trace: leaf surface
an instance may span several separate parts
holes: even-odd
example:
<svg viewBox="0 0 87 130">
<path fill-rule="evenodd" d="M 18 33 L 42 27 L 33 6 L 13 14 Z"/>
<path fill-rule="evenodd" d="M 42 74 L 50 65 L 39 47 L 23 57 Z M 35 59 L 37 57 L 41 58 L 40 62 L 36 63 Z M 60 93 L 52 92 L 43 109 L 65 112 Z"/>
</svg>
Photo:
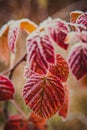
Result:
<svg viewBox="0 0 87 130">
<path fill-rule="evenodd" d="M 16 45 L 19 33 L 19 29 L 20 25 L 19 21 L 18 21 L 14 22 L 14 23 L 10 25 L 8 35 L 8 45 L 9 47 L 11 52 L 14 53 L 16 52 Z"/>
<path fill-rule="evenodd" d="M 7 78 L 1 75 L 0 76 L 0 101 L 5 101 L 6 100 L 13 99 L 14 92 L 14 88 L 12 82 Z"/>
<path fill-rule="evenodd" d="M 78 17 L 84 13 L 81 11 L 72 11 L 70 14 L 70 22 L 75 23 Z"/>
<path fill-rule="evenodd" d="M 71 70 L 71 71 L 78 81 L 80 79 L 87 74 L 87 45 L 83 43 L 82 44 L 80 43 L 81 44 L 78 43 L 72 47 L 70 51 L 70 53 L 68 57 L 68 60 L 69 66 Z"/>
<path fill-rule="evenodd" d="M 59 19 L 55 19 L 50 22 L 49 23 L 47 27 L 46 26 L 47 30 L 46 28 L 48 34 L 49 34 L 50 37 L 53 41 L 54 42 L 59 46 L 64 49 L 67 50 L 68 46 L 68 44 L 64 43 L 64 41 L 69 31 L 69 29 L 66 23 L 63 21 Z"/>
<path fill-rule="evenodd" d="M 59 115 L 65 118 L 67 117 L 69 109 L 69 90 L 67 89 L 69 89 L 67 85 L 66 84 L 64 85 L 65 91 L 65 100 L 63 106 L 63 108 L 62 106 L 58 113 Z"/>
<path fill-rule="evenodd" d="M 50 65 L 49 67 L 49 71 L 54 75 L 58 77 L 61 81 L 66 82 L 68 77 L 69 71 L 68 64 L 66 60 L 59 54 L 56 54 L 56 64 L 54 65 Z"/>
<path fill-rule="evenodd" d="M 37 25 L 35 23 L 27 19 L 24 19 L 20 20 L 20 28 L 21 28 L 28 33 L 30 33 L 34 31 L 35 29 L 36 31 Z"/>
<path fill-rule="evenodd" d="M 33 70 L 35 72 L 42 74 L 46 74 L 48 67 L 48 66 L 50 63 L 54 63 L 55 62 L 55 58 L 54 49 L 52 44 L 49 38 L 46 34 L 41 34 L 36 32 L 35 34 L 34 32 L 34 35 L 30 34 L 32 35 L 27 38 L 27 56 L 28 54 L 27 59 L 27 64 L 31 70 Z"/>
<path fill-rule="evenodd" d="M 47 76 L 35 75 L 31 75 L 27 82 L 26 83 L 23 90 L 23 96 L 27 105 L 39 116 L 44 119 L 49 118 L 57 112 L 63 104 L 64 102 L 64 97 L 65 95 L 64 88 L 61 82 L 57 77 L 53 76 Z"/>
</svg>

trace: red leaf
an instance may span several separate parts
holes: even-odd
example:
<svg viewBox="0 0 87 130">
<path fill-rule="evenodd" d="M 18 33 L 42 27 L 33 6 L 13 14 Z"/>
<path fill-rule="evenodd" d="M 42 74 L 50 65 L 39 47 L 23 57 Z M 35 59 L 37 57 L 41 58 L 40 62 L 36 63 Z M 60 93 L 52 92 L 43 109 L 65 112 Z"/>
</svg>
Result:
<svg viewBox="0 0 87 130">
<path fill-rule="evenodd" d="M 68 77 L 69 71 L 68 65 L 66 61 L 60 54 L 56 54 L 56 64 L 55 65 L 51 65 L 49 66 L 49 70 L 51 73 L 59 78 L 60 78 L 61 81 L 66 82 Z"/>
<path fill-rule="evenodd" d="M 64 102 L 64 98 L 65 94 L 64 91 L 64 87 L 63 87 L 61 82 L 57 77 L 53 76 L 47 76 L 35 75 L 31 75 L 27 82 L 26 83 L 23 90 L 23 96 L 27 105 L 39 116 L 42 118 L 49 118 L 57 112 L 63 104 Z"/>
<path fill-rule="evenodd" d="M 27 121 L 23 119 L 20 115 L 15 115 L 17 116 L 10 116 L 8 120 L 5 125 L 4 130 L 29 130 L 29 125 Z"/>
<path fill-rule="evenodd" d="M 37 76 L 37 73 L 36 73 L 29 68 L 30 67 L 26 65 L 24 69 L 24 77 L 27 79 L 29 79 L 31 75 L 36 74 Z"/>
<path fill-rule="evenodd" d="M 20 23 L 21 22 L 17 21 L 12 24 L 10 26 L 8 34 L 8 45 L 11 51 L 11 52 L 15 53 L 16 51 L 16 45 L 19 32 Z"/>
<path fill-rule="evenodd" d="M 51 37 L 51 38 L 55 43 L 61 47 L 66 50 L 68 48 L 68 44 L 65 44 L 64 41 L 69 31 L 69 29 L 65 22 L 61 21 L 63 20 L 57 19 L 52 20 L 51 23 L 50 21 L 48 26 L 47 29 L 48 33 Z"/>
<path fill-rule="evenodd" d="M 48 64 L 50 63 L 54 63 L 55 58 L 54 55 L 54 49 L 51 42 L 49 38 L 46 34 L 42 34 L 41 32 L 41 34 L 37 32 L 36 32 L 32 34 L 30 34 L 32 35 L 27 38 L 27 55 L 28 53 L 27 60 L 27 64 L 31 70 L 35 71 L 36 72 L 41 74 L 45 74 L 48 68 Z"/>
<path fill-rule="evenodd" d="M 81 15 L 77 18 L 76 23 L 80 24 L 85 26 L 87 30 L 87 11 L 86 13 L 82 13 L 82 15 Z"/>
<path fill-rule="evenodd" d="M 65 89 L 65 99 L 63 107 L 59 110 L 58 114 L 63 117 L 66 118 L 68 114 L 69 106 L 69 92 L 68 87 L 65 83 L 64 87 Z"/>
<path fill-rule="evenodd" d="M 32 112 L 30 116 L 29 121 L 33 128 L 32 130 L 47 130 L 47 127 L 46 120 L 43 119 L 38 117 L 39 116 L 35 116 L 37 115 Z"/>
<path fill-rule="evenodd" d="M 71 70 L 73 74 L 76 78 L 78 81 L 80 79 L 87 74 L 87 45 L 83 43 L 84 44 L 81 44 L 77 43 L 77 44 L 73 46 L 71 50 L 68 58 L 68 62 Z"/>
<path fill-rule="evenodd" d="M 3 101 L 8 100 L 13 98 L 14 90 L 14 89 L 13 85 L 9 79 L 1 75 L 0 76 L 0 101 Z"/>
</svg>

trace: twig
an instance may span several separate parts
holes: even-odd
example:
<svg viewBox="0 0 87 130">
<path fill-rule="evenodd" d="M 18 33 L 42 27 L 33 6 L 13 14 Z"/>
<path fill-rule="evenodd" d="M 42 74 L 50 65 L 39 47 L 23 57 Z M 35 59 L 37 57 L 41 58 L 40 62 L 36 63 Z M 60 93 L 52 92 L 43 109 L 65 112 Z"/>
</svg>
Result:
<svg viewBox="0 0 87 130">
<path fill-rule="evenodd" d="M 4 75 L 9 73 L 10 72 L 9 76 L 10 80 L 12 76 L 15 69 L 22 61 L 26 61 L 26 58 L 27 54 L 23 54 L 25 55 L 13 66 L 13 68 L 7 70 L 2 72 L 1 74 Z"/>
</svg>

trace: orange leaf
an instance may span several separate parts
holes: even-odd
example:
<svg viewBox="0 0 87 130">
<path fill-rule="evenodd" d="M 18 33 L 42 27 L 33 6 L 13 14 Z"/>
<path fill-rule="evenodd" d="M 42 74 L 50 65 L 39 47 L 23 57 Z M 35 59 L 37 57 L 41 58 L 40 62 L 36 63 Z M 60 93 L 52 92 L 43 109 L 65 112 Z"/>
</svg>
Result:
<svg viewBox="0 0 87 130">
<path fill-rule="evenodd" d="M 5 62 L 5 64 L 8 64 L 9 63 L 10 55 L 10 51 L 8 45 L 8 36 L 9 26 L 15 21 L 12 20 L 10 21 L 6 24 L 3 26 L 2 27 L 0 30 L 0 60 L 1 62 Z"/>
<path fill-rule="evenodd" d="M 4 32 L 0 35 L 0 61 L 2 62 L 6 62 L 4 63 L 8 64 L 10 55 L 8 44 L 8 39 L 7 39 L 9 27 L 7 26 L 3 26 L 5 27 L 4 30 L 5 28 Z M 0 29 L 0 31 L 1 31 L 1 30 Z"/>
<path fill-rule="evenodd" d="M 33 74 L 33 76 L 32 74 L 26 83 L 23 90 L 23 96 L 27 105 L 39 116 L 42 118 L 46 119 L 51 117 L 53 115 L 60 109 L 64 102 L 64 97 L 65 95 L 64 88 L 60 80 L 56 77 L 52 75 L 53 76 L 47 76 L 35 74 Z"/>
<path fill-rule="evenodd" d="M 59 115 L 65 118 L 66 118 L 68 114 L 69 104 L 69 92 L 68 87 L 65 83 L 64 88 L 65 86 L 65 99 L 63 107 L 60 109 L 58 113 L 59 113 Z"/>
<path fill-rule="evenodd" d="M 61 81 L 66 82 L 68 77 L 69 71 L 68 65 L 66 61 L 60 54 L 56 54 L 56 64 L 54 65 L 49 65 L 49 70 L 51 73 L 59 78 L 61 79 L 59 80 L 63 80 Z"/>
<path fill-rule="evenodd" d="M 75 23 L 78 17 L 82 14 L 84 13 L 81 11 L 72 11 L 70 14 L 70 21 L 73 23 Z"/>
<path fill-rule="evenodd" d="M 35 23 L 27 19 L 23 19 L 21 20 L 20 21 L 20 27 L 25 31 L 29 33 L 30 33 L 35 30 L 36 30 L 37 26 Z"/>
</svg>

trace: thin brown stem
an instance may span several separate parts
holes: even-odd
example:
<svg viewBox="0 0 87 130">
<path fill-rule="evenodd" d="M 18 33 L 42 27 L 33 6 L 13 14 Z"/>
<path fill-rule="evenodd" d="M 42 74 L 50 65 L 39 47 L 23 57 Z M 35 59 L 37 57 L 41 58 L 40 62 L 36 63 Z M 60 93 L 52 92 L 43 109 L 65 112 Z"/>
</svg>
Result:
<svg viewBox="0 0 87 130">
<path fill-rule="evenodd" d="M 13 66 L 13 68 L 7 70 L 2 72 L 1 74 L 4 75 L 10 73 L 9 76 L 10 80 L 12 76 L 14 71 L 19 64 L 24 61 L 26 61 L 26 58 L 27 54 L 23 54 L 25 55 Z"/>
</svg>

